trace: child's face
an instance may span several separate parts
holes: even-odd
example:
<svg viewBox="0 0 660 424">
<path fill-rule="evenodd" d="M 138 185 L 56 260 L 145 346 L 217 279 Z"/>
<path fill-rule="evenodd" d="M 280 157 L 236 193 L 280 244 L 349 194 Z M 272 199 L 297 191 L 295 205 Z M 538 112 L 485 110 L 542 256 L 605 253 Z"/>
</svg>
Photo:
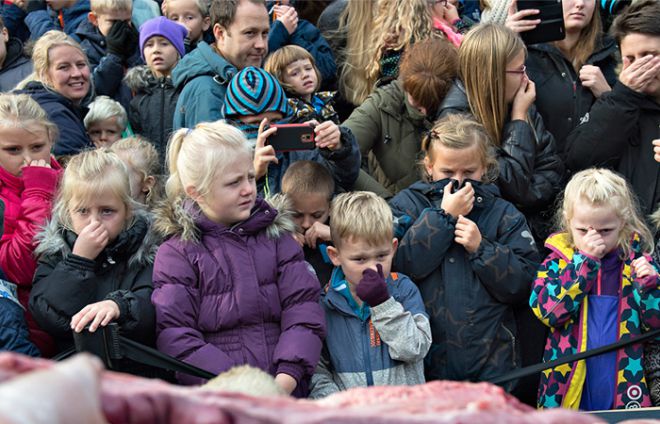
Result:
<svg viewBox="0 0 660 424">
<path fill-rule="evenodd" d="M 46 2 L 51 9 L 55 11 L 59 11 L 65 8 L 68 8 L 72 6 L 76 3 L 76 0 L 46 0 Z"/>
<path fill-rule="evenodd" d="M 0 69 L 2 69 L 6 56 L 6 43 L 7 43 L 9 39 L 9 35 L 7 30 L 4 26 L 0 30 Z"/>
<path fill-rule="evenodd" d="M 75 103 L 79 103 L 88 94 L 90 87 L 90 71 L 85 57 L 82 52 L 74 47 L 66 45 L 61 45 L 50 49 L 48 55 L 50 64 L 48 68 L 48 79 L 54 90 Z"/>
<path fill-rule="evenodd" d="M 186 191 L 200 206 L 205 215 L 212 221 L 228 226 L 245 220 L 249 217 L 256 200 L 256 186 L 255 173 L 251 155 L 245 152 L 238 154 L 222 171 L 217 173 L 206 196 L 199 196 L 193 187 L 188 187 Z"/>
<path fill-rule="evenodd" d="M 367 269 L 372 269 L 377 271 L 377 265 L 381 264 L 385 277 L 390 273 L 392 260 L 394 254 L 397 246 L 397 240 L 395 239 L 375 245 L 370 244 L 363 240 L 355 238 L 350 238 L 345 240 L 341 240 L 340 246 L 332 247 L 328 246 L 328 254 L 333 264 L 341 267 L 346 279 L 351 285 L 356 286 L 362 278 L 362 274 Z"/>
<path fill-rule="evenodd" d="M 0 166 L 12 175 L 17 177 L 22 175 L 22 168 L 34 161 L 43 160 L 45 164 L 50 165 L 50 159 L 51 143 L 44 128 L 29 128 L 29 131 L 25 129 L 12 127 L 0 127 Z"/>
<path fill-rule="evenodd" d="M 171 42 L 167 39 L 161 36 L 154 36 L 147 40 L 144 46 L 143 51 L 146 63 L 156 77 L 160 77 L 169 76 L 179 59 L 179 53 Z"/>
<path fill-rule="evenodd" d="M 72 200 L 72 205 L 77 205 L 77 208 L 69 211 L 73 230 L 76 234 L 80 234 L 84 228 L 92 223 L 98 222 L 104 227 L 108 234 L 108 241 L 113 242 L 126 226 L 128 216 L 128 212 L 126 206 L 121 199 L 111 191 L 107 190 L 96 194 L 86 201 L 82 202 L 74 197 Z"/>
<path fill-rule="evenodd" d="M 299 194 L 286 194 L 291 201 L 294 212 L 293 219 L 299 230 L 303 235 L 316 222 L 326 224 L 329 216 L 330 206 L 329 196 L 324 193 L 301 193 Z"/>
<path fill-rule="evenodd" d="M 623 227 L 624 223 L 612 206 L 608 205 L 594 205 L 589 202 L 579 198 L 575 203 L 573 209 L 573 216 L 568 221 L 570 231 L 575 245 L 579 250 L 586 251 L 588 246 L 585 246 L 584 237 L 590 229 L 594 229 L 603 240 L 605 247 L 604 253 L 608 253 L 617 248 L 619 235 Z"/>
<path fill-rule="evenodd" d="M 283 119 L 283 114 L 280 112 L 271 111 L 267 111 L 256 115 L 237 115 L 236 119 L 246 124 L 259 124 L 264 118 L 268 118 L 268 122 L 275 122 L 279 121 Z"/>
<path fill-rule="evenodd" d="M 433 162 L 427 155 L 424 160 L 424 165 L 427 172 L 431 177 L 432 181 L 436 181 L 448 178 L 457 180 L 462 184 L 464 179 L 471 179 L 477 181 L 481 180 L 486 170 L 476 144 L 471 147 L 463 149 L 452 149 L 436 143 L 433 147 Z"/>
<path fill-rule="evenodd" d="M 132 12 L 131 10 L 114 10 L 110 11 L 105 11 L 101 13 L 90 12 L 88 16 L 89 21 L 95 26 L 98 27 L 99 31 L 104 37 L 108 35 L 113 24 L 118 21 L 131 22 Z"/>
<path fill-rule="evenodd" d="M 167 18 L 171 20 L 179 23 L 185 26 L 189 30 L 188 39 L 194 41 L 198 41 L 202 39 L 204 31 L 208 30 L 210 26 L 210 17 L 203 17 L 195 1 L 193 0 L 168 0 L 167 5 Z"/>
<path fill-rule="evenodd" d="M 302 97 L 310 97 L 316 91 L 318 84 L 318 79 L 314 67 L 309 59 L 300 59 L 288 65 L 285 70 L 284 75 L 284 82 L 292 87 L 295 93 Z"/>
<path fill-rule="evenodd" d="M 112 144 L 121 139 L 122 130 L 117 123 L 117 117 L 113 117 L 111 118 L 96 122 L 90 125 L 87 131 L 90 138 L 96 148 L 104 147 L 105 148 L 110 147 Z"/>
</svg>

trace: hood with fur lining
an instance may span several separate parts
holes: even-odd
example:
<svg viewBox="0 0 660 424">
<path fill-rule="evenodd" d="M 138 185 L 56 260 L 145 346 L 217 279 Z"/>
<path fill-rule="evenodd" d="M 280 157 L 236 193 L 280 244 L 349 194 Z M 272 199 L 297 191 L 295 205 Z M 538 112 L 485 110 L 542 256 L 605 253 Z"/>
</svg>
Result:
<svg viewBox="0 0 660 424">
<path fill-rule="evenodd" d="M 128 258 L 129 268 L 138 267 L 142 267 L 152 264 L 161 239 L 153 230 L 152 224 L 153 218 L 151 214 L 141 207 L 133 209 L 134 217 L 130 227 L 122 232 L 116 241 L 107 246 L 104 252 L 108 249 L 112 249 L 125 233 L 129 233 L 138 226 L 146 227 L 146 232 L 139 234 L 140 240 L 130 244 L 133 246 L 139 242 L 139 247 L 132 252 Z M 55 211 L 52 217 L 41 232 L 35 238 L 38 244 L 34 254 L 39 258 L 46 256 L 59 255 L 64 256 L 71 253 L 75 235 L 70 231 L 65 229 L 57 212 Z M 121 245 L 121 248 L 130 247 Z"/>
<path fill-rule="evenodd" d="M 200 211 L 194 202 L 187 200 L 182 203 L 176 202 L 163 202 L 161 207 L 157 210 L 154 225 L 155 231 L 165 238 L 173 236 L 178 236 L 185 241 L 198 241 L 200 237 L 200 231 L 198 223 Z M 256 209 L 263 208 L 272 208 L 277 212 L 275 218 L 267 225 L 265 229 L 269 238 L 274 239 L 279 238 L 282 234 L 295 232 L 296 226 L 292 217 L 293 213 L 289 200 L 283 195 L 278 195 L 264 199 L 257 199 L 255 206 Z"/>
</svg>

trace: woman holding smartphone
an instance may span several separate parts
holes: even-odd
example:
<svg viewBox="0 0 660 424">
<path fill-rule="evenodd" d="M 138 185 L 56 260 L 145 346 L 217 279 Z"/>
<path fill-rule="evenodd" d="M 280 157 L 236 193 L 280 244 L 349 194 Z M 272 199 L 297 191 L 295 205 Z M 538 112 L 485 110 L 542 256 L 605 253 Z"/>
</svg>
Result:
<svg viewBox="0 0 660 424">
<path fill-rule="evenodd" d="M 564 160 L 568 149 L 565 141 L 569 133 L 586 117 L 596 99 L 610 90 L 616 80 L 615 68 L 618 63 L 615 56 L 617 47 L 613 38 L 603 33 L 600 16 L 595 0 L 563 0 L 562 5 L 566 38 L 558 41 L 528 46 L 527 71 L 530 78 L 536 85 L 536 99 L 535 104 L 547 128 L 555 137 L 559 154 Z M 535 28 L 539 20 L 527 21 L 538 12 L 534 9 L 516 10 L 516 0 L 510 8 L 506 26 L 516 32 L 522 32 Z"/>
</svg>

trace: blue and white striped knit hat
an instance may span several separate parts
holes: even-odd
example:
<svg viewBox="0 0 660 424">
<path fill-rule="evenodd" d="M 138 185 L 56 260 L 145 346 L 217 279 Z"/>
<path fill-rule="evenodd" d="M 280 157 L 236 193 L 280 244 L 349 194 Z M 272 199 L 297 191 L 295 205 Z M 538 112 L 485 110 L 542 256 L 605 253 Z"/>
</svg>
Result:
<svg viewBox="0 0 660 424">
<path fill-rule="evenodd" d="M 287 98 L 283 89 L 276 78 L 261 68 L 251 66 L 243 69 L 233 77 L 228 86 L 225 98 L 224 108 L 226 117 L 239 116 L 249 116 L 271 111 L 276 112 L 281 112 L 285 118 L 290 114 Z"/>
</svg>

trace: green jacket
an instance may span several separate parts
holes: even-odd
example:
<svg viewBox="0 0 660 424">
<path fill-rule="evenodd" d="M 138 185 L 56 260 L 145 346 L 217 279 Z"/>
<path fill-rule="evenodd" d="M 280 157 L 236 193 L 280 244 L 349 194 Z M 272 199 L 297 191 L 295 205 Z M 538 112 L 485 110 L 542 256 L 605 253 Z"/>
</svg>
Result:
<svg viewBox="0 0 660 424">
<path fill-rule="evenodd" d="M 343 124 L 352 130 L 358 143 L 364 161 L 362 170 L 353 189 L 372 191 L 384 197 L 389 198 L 420 179 L 420 169 L 417 165 L 420 159 L 421 142 L 423 133 L 431 129 L 432 124 L 406 101 L 404 92 L 399 81 L 393 81 L 392 83 L 377 89 L 359 106 Z"/>
</svg>

